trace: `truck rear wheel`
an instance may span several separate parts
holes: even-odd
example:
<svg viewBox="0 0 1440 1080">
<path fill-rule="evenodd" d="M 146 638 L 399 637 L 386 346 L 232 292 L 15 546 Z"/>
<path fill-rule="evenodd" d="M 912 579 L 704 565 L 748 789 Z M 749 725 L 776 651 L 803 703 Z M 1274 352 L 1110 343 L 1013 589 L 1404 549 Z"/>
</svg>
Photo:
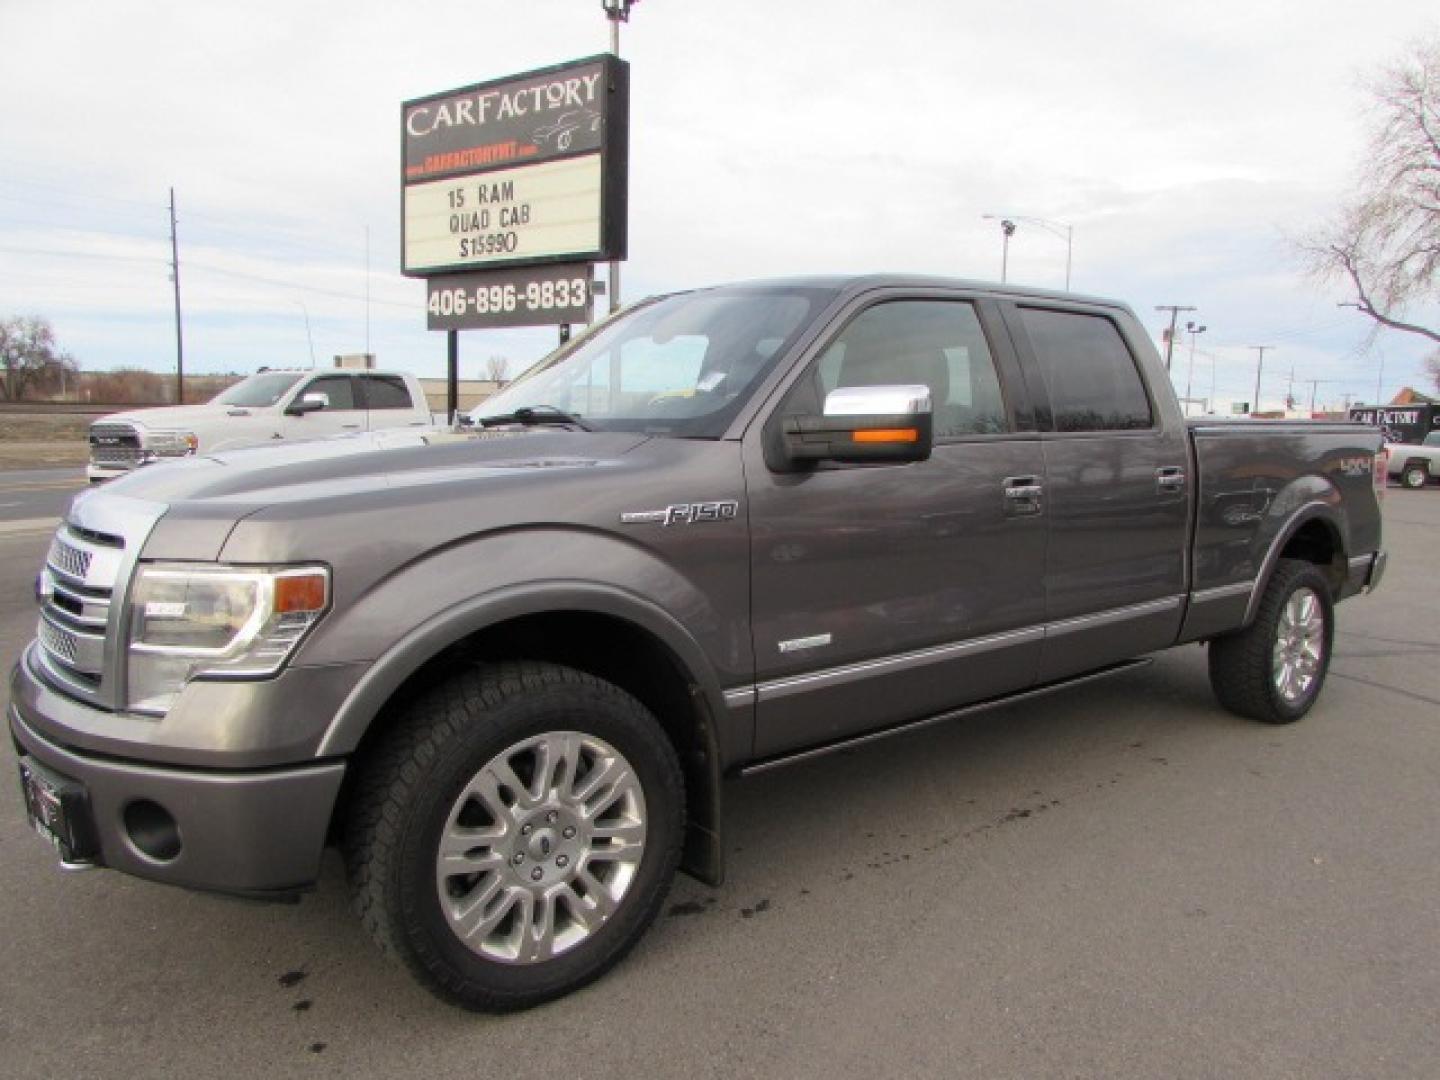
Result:
<svg viewBox="0 0 1440 1080">
<path fill-rule="evenodd" d="M 1255 620 L 1248 628 L 1210 641 L 1209 670 L 1212 689 L 1223 706 L 1241 716 L 1276 724 L 1291 723 L 1306 715 L 1318 696 L 1328 670 L 1333 634 L 1333 605 L 1327 581 L 1314 565 L 1306 561 L 1281 559 L 1263 594 Z"/>
<path fill-rule="evenodd" d="M 684 828 L 683 777 L 674 749 L 652 715 L 627 692 L 581 672 L 552 664 L 511 663 L 467 670 L 438 686 L 411 705 L 361 768 L 347 824 L 347 866 L 357 908 L 376 941 L 438 995 L 466 1008 L 493 1013 L 528 1007 L 585 986 L 617 962 L 640 938 L 662 905 L 678 862 Z"/>
<path fill-rule="evenodd" d="M 1404 468 L 1401 475 L 1402 484 L 1407 488 L 1417 489 L 1424 488 L 1429 478 L 1428 467 L 1423 463 L 1409 462 Z"/>
</svg>

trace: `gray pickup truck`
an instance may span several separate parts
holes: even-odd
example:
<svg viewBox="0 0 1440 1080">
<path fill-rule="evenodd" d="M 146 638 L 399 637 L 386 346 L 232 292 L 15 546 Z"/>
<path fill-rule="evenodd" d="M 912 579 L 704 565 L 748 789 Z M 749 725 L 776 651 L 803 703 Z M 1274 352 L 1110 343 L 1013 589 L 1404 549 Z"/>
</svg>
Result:
<svg viewBox="0 0 1440 1080">
<path fill-rule="evenodd" d="M 526 1007 L 590 982 L 621 957 L 655 917 L 677 866 L 712 884 L 723 877 L 722 779 L 1116 673 L 1157 649 L 1206 642 L 1215 694 L 1228 709 L 1271 724 L 1298 720 L 1317 700 L 1330 659 L 1335 603 L 1376 585 L 1383 570 L 1376 430 L 1357 424 L 1184 421 L 1152 344 L 1128 307 L 1111 301 L 942 279 L 877 277 L 788 279 L 694 291 L 640 303 L 574 341 L 481 408 L 473 432 L 384 436 L 215 454 L 149 468 L 76 498 L 38 579 L 39 631 L 13 672 L 9 716 L 31 821 L 69 867 L 104 866 L 178 886 L 287 898 L 313 886 L 325 845 L 343 847 L 358 910 L 380 944 L 445 999 L 484 1011 Z"/>
</svg>

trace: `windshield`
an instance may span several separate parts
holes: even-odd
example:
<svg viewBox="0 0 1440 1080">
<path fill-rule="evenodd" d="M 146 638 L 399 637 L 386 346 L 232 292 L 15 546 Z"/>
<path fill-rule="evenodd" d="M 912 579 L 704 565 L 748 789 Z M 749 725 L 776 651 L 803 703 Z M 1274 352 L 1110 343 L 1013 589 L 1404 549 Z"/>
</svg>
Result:
<svg viewBox="0 0 1440 1080">
<path fill-rule="evenodd" d="M 829 293 L 821 290 L 725 288 L 671 296 L 637 308 L 582 341 L 572 351 L 548 359 L 471 412 L 474 421 L 515 414 L 517 410 L 560 411 L 581 419 L 587 428 L 690 437 L 719 438 L 752 389 L 793 342 Z"/>
<path fill-rule="evenodd" d="M 279 400 L 302 376 L 296 374 L 256 374 L 231 387 L 212 399 L 212 403 L 243 407 L 265 407 L 275 405 Z"/>
</svg>

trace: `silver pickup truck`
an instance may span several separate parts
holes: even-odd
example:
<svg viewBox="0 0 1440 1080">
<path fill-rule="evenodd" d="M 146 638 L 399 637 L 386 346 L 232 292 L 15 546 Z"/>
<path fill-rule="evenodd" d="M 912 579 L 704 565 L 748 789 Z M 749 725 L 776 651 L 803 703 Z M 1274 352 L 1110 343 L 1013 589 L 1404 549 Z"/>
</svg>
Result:
<svg viewBox="0 0 1440 1080">
<path fill-rule="evenodd" d="M 1204 642 L 1219 703 L 1259 722 L 1291 723 L 1311 709 L 1327 676 L 1337 602 L 1376 585 L 1383 570 L 1376 430 L 1356 424 L 1184 421 L 1152 344 L 1128 307 L 1111 301 L 942 279 L 886 277 L 788 279 L 687 292 L 642 303 L 577 339 L 478 410 L 474 433 L 385 436 L 214 454 L 149 468 L 76 498 L 39 574 L 39 631 L 12 674 L 9 716 L 31 820 L 68 866 L 100 866 L 192 888 L 286 898 L 313 886 L 325 845 L 343 847 L 358 910 L 379 943 L 443 998 L 480 1010 L 523 1008 L 586 984 L 618 961 L 656 915 L 677 866 L 712 884 L 723 877 L 722 779 L 1122 672 L 1148 652 Z"/>
</svg>

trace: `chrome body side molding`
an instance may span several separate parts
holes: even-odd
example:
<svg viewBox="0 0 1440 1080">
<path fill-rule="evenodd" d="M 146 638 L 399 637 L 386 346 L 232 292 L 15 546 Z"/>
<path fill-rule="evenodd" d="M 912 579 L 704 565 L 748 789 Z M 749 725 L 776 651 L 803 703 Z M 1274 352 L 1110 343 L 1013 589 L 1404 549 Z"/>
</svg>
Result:
<svg viewBox="0 0 1440 1080">
<path fill-rule="evenodd" d="M 946 721 L 1046 695 L 1065 688 L 1094 681 L 1145 666 L 1153 662 L 1148 656 L 1119 663 L 1108 668 L 997 698 L 990 699 L 921 719 L 837 741 L 829 744 L 771 758 L 741 768 L 738 775 L 747 777 L 788 765 L 871 743 L 883 739 L 916 731 Z"/>
</svg>

